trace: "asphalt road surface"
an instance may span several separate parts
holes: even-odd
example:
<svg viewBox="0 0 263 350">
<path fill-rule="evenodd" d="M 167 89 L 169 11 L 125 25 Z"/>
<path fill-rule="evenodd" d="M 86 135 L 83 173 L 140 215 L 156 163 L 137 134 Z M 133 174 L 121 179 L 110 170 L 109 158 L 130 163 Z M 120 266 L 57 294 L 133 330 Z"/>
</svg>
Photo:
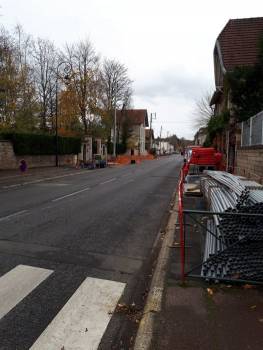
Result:
<svg viewBox="0 0 263 350">
<path fill-rule="evenodd" d="M 182 162 L 181 156 L 176 155 L 145 162 L 141 164 L 94 170 L 71 170 L 67 169 L 47 174 L 43 170 L 38 174 L 23 177 L 10 173 L 0 179 L 0 349 L 68 350 L 97 349 L 128 349 L 132 343 L 137 323 L 136 314 L 143 306 L 144 297 L 147 293 L 147 284 L 151 276 L 154 257 L 169 208 L 169 204 L 176 186 Z M 131 310 L 122 306 L 131 306 Z"/>
</svg>

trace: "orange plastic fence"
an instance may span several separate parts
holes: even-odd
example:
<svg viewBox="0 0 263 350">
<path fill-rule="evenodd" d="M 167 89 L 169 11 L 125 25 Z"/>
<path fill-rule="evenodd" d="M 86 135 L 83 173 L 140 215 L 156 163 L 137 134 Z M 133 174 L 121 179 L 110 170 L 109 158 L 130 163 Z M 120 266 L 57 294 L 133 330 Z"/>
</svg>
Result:
<svg viewBox="0 0 263 350">
<path fill-rule="evenodd" d="M 185 238 L 184 225 L 183 206 L 183 191 L 184 175 L 184 171 L 182 170 L 181 169 L 180 176 L 178 187 L 179 206 L 178 209 L 179 215 L 180 235 L 180 249 L 181 269 L 181 281 L 184 282 L 185 274 Z"/>
<path fill-rule="evenodd" d="M 120 155 L 116 157 L 116 162 L 120 164 L 130 164 L 133 159 L 138 164 L 145 160 L 153 160 L 154 158 L 154 156 L 152 155 L 132 155 L 134 156 L 126 155 Z"/>
</svg>

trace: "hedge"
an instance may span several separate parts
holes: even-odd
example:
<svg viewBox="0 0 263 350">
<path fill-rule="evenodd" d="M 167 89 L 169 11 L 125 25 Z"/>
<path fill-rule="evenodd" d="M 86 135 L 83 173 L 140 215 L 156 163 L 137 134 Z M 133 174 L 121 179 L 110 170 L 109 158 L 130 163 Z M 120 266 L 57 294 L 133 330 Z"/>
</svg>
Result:
<svg viewBox="0 0 263 350">
<path fill-rule="evenodd" d="M 125 144 L 121 143 L 117 143 L 116 146 L 116 152 L 117 156 L 119 154 L 124 154 L 127 150 L 127 148 Z M 107 149 L 109 154 L 113 154 L 113 144 L 112 142 L 108 142 L 107 145 Z"/>
<path fill-rule="evenodd" d="M 0 133 L 0 139 L 9 140 L 13 143 L 14 150 L 15 154 L 20 155 L 52 155 L 56 154 L 56 137 L 54 136 L 42 134 L 11 133 Z M 76 154 L 80 153 L 81 149 L 81 139 L 76 137 L 58 137 L 58 154 L 62 155 L 67 154 Z"/>
</svg>

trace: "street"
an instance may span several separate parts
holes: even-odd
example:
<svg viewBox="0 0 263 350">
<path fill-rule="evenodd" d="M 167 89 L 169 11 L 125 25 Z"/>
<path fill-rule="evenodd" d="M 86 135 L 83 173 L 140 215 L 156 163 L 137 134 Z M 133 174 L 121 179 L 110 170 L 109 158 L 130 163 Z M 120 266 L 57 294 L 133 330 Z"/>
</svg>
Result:
<svg viewBox="0 0 263 350">
<path fill-rule="evenodd" d="M 1 298 L 0 313 L 0 349 L 57 349 L 95 349 L 100 345 L 100 349 L 128 349 L 127 341 L 135 335 L 136 323 L 124 314 L 112 314 L 118 303 L 140 305 L 142 309 L 148 281 L 151 275 L 154 251 L 157 247 L 161 231 L 164 227 L 172 195 L 175 190 L 182 162 L 181 156 L 175 155 L 136 165 L 93 170 L 69 170 L 46 177 L 24 177 L 21 184 L 21 177 L 14 175 L 7 176 L 0 179 L 0 272 Z"/>
</svg>

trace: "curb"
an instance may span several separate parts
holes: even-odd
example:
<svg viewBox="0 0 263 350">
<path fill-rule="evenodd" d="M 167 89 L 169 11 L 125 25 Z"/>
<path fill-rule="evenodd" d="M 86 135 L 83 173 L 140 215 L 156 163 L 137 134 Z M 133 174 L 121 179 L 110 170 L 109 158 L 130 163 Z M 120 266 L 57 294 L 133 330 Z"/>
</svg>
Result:
<svg viewBox="0 0 263 350">
<path fill-rule="evenodd" d="M 172 209 L 171 209 L 167 225 L 165 230 L 165 234 L 160 251 L 155 269 L 150 287 L 150 289 L 144 309 L 142 318 L 140 322 L 138 330 L 135 341 L 134 350 L 146 350 L 150 349 L 151 343 L 152 338 L 154 330 L 154 320 L 155 314 L 161 311 L 162 302 L 167 266 L 169 258 L 170 248 L 172 246 L 174 239 L 175 227 L 177 220 L 178 215 L 176 210 L 178 206 L 178 200 L 177 191 L 175 191 L 173 195 L 171 203 Z"/>
</svg>

